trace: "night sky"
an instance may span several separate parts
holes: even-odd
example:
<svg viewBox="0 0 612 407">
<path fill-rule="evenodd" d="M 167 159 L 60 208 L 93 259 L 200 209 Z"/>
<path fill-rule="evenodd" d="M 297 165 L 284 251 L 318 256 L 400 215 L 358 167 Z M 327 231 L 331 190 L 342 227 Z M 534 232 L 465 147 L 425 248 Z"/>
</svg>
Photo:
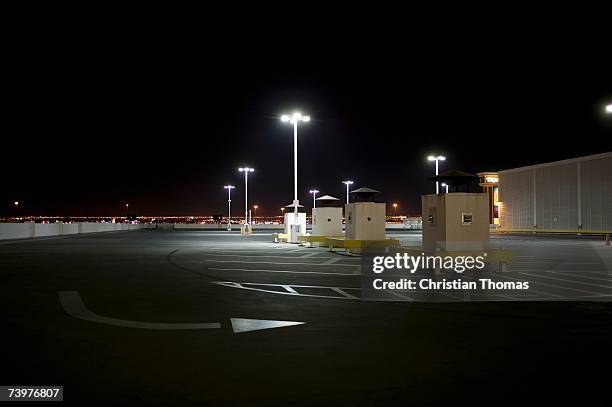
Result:
<svg viewBox="0 0 612 407">
<path fill-rule="evenodd" d="M 12 49 L 5 89 L 2 146 L 2 214 L 10 214 L 12 201 L 23 201 L 22 215 L 124 215 L 126 201 L 137 215 L 205 215 L 226 213 L 225 183 L 235 185 L 234 214 L 243 213 L 243 179 L 236 168 L 249 165 L 256 169 L 249 181 L 249 203 L 259 205 L 258 215 L 274 215 L 293 200 L 292 126 L 280 122 L 279 115 L 297 110 L 311 115 L 312 121 L 299 128 L 299 186 L 301 203 L 312 204 L 308 190 L 315 187 L 322 193 L 344 198 L 344 178 L 381 191 L 387 202 L 398 202 L 402 214 L 419 214 L 420 194 L 434 191 L 435 185 L 428 180 L 435 168 L 425 159 L 430 152 L 448 156 L 440 170 L 457 169 L 472 172 L 502 169 L 612 151 L 612 116 L 603 114 L 605 104 L 612 103 L 612 72 L 607 49 L 587 50 L 578 43 L 536 41 L 528 44 L 497 43 L 495 47 L 451 40 L 436 46 L 374 42 L 364 46 L 358 38 L 318 41 L 294 49 L 270 42 L 255 42 L 232 47 L 195 41 L 167 41 L 142 34 L 129 39 L 101 36 L 84 41 L 56 42 L 39 39 L 28 46 Z"/>
</svg>

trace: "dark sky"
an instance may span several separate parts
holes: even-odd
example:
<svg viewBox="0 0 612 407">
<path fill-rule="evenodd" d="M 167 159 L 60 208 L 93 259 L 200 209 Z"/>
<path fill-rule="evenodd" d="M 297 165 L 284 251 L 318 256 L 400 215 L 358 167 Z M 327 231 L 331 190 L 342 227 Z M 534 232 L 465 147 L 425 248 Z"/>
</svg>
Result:
<svg viewBox="0 0 612 407">
<path fill-rule="evenodd" d="M 427 180 L 434 168 L 425 158 L 431 152 L 448 156 L 441 169 L 459 169 L 472 172 L 503 169 L 612 150 L 612 115 L 603 115 L 604 104 L 612 102 L 612 70 L 609 47 L 584 47 L 579 40 L 539 38 L 483 42 L 455 38 L 434 44 L 423 44 L 396 38 L 392 41 L 366 37 L 340 36 L 310 39 L 301 47 L 261 40 L 226 44 L 207 39 L 159 36 L 142 32 L 124 36 L 103 35 L 26 38 L 7 51 L 3 114 L 1 212 L 10 214 L 12 201 L 22 201 L 28 214 L 51 215 L 123 215 L 126 201 L 138 215 L 192 215 L 226 213 L 226 195 L 223 184 L 235 184 L 235 213 L 243 212 L 243 180 L 236 169 L 245 164 L 257 169 L 250 179 L 250 202 L 260 205 L 259 214 L 273 215 L 292 200 L 292 129 L 278 120 L 280 114 L 298 109 L 311 115 L 312 121 L 299 129 L 299 198 L 310 206 L 309 188 L 317 187 L 322 193 L 344 198 L 343 179 L 354 179 L 357 187 L 368 186 L 382 191 L 387 202 L 398 202 L 402 213 L 419 213 L 419 194 L 433 191 L 435 185 Z"/>
</svg>

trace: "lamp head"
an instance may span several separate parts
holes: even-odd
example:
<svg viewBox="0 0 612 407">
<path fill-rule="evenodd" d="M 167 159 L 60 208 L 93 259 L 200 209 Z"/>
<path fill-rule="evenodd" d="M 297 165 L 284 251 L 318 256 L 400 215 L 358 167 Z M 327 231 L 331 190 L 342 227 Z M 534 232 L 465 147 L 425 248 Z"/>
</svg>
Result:
<svg viewBox="0 0 612 407">
<path fill-rule="evenodd" d="M 341 181 L 345 184 L 347 185 L 351 185 L 355 182 L 349 180 L 347 181 Z"/>
<path fill-rule="evenodd" d="M 289 115 L 285 114 L 281 115 L 280 119 L 281 119 L 282 122 L 287 122 L 296 123 L 300 121 L 305 122 L 309 122 L 311 119 L 309 115 L 302 115 L 301 112 L 294 112 L 293 114 Z"/>
</svg>

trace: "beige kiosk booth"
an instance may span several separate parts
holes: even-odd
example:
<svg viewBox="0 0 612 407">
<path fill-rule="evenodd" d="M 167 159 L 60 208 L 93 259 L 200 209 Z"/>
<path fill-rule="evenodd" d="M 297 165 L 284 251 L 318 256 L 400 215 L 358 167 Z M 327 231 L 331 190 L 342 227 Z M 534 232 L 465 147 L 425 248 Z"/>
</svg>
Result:
<svg viewBox="0 0 612 407">
<path fill-rule="evenodd" d="M 487 193 L 475 192 L 479 189 L 469 186 L 478 180 L 477 176 L 457 170 L 452 170 L 429 179 L 439 182 L 445 182 L 450 188 L 450 192 L 446 193 L 423 195 L 422 199 L 423 233 L 423 248 L 425 252 L 432 253 L 439 250 L 446 251 L 485 250 L 489 244 L 489 198 Z"/>
<path fill-rule="evenodd" d="M 328 195 L 325 195 L 316 199 L 317 207 L 312 209 L 312 235 L 327 236 L 342 236 L 343 232 L 342 217 L 342 207 L 339 205 L 340 201 L 339 199 Z"/>
</svg>

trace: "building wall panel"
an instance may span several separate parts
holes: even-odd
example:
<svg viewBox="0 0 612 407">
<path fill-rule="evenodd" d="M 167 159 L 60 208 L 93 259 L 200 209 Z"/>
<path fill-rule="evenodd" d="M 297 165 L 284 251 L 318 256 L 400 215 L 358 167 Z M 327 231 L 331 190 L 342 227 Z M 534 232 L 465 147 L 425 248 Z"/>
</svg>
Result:
<svg viewBox="0 0 612 407">
<path fill-rule="evenodd" d="M 502 229 L 532 229 L 535 225 L 537 229 L 570 230 L 578 230 L 581 221 L 583 230 L 604 231 L 612 231 L 612 152 L 603 154 L 509 170 L 499 171 L 499 190 L 501 206 L 500 215 L 500 225 Z M 535 200 L 534 197 L 534 181 L 535 183 Z"/>
</svg>

